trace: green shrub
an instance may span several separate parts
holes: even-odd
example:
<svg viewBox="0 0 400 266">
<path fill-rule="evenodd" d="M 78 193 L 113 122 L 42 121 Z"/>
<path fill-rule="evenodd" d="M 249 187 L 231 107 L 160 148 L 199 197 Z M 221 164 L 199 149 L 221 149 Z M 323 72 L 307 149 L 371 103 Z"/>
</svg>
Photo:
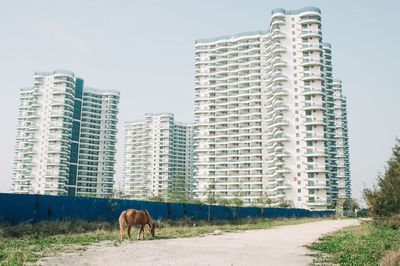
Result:
<svg viewBox="0 0 400 266">
<path fill-rule="evenodd" d="M 381 217 L 385 216 L 387 217 L 400 214 L 400 140 L 396 138 L 396 143 L 392 150 L 392 156 L 388 162 L 385 171 L 384 175 L 378 177 L 378 181 L 377 186 L 375 186 L 371 189 L 367 188 L 363 190 L 363 195 L 369 207 L 369 210 L 373 216 L 377 216 Z"/>
</svg>

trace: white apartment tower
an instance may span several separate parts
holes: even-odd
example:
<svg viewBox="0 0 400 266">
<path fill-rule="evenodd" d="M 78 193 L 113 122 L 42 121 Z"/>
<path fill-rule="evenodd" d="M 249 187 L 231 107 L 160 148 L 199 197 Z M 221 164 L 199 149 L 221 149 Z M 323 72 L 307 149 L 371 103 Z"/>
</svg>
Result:
<svg viewBox="0 0 400 266">
<path fill-rule="evenodd" d="M 331 45 L 322 41 L 321 13 L 318 8 L 311 7 L 291 11 L 280 9 L 273 10 L 271 22 L 268 31 L 251 32 L 196 41 L 195 48 L 196 59 L 195 88 L 195 141 L 196 167 L 194 179 L 197 183 L 196 193 L 200 199 L 204 199 L 210 191 L 217 196 L 229 199 L 238 197 L 248 204 L 266 197 L 270 198 L 276 206 L 284 201 L 295 207 L 313 209 L 326 209 L 334 206 L 339 197 L 350 197 L 350 180 L 346 109 L 344 96 L 339 85 L 332 80 Z"/>
<path fill-rule="evenodd" d="M 117 117 L 118 112 L 119 92 L 110 90 L 101 90 L 85 87 L 83 79 L 77 78 L 71 71 L 59 70 L 50 73 L 40 72 L 34 73 L 34 87 L 21 90 L 14 164 L 14 176 L 12 182 L 12 192 L 17 193 L 29 193 L 55 195 L 90 196 L 104 197 L 109 196 L 113 193 Z"/>
<path fill-rule="evenodd" d="M 167 197 L 171 193 L 171 189 L 176 189 L 175 193 L 184 193 L 188 196 L 191 196 L 193 189 L 193 152 L 194 148 L 193 139 L 193 126 L 181 123 L 175 121 L 173 113 L 147 113 L 144 120 L 128 122 L 125 123 L 125 155 L 124 160 L 123 193 L 127 196 L 136 199 L 144 199 L 148 197 L 157 196 Z"/>
<path fill-rule="evenodd" d="M 348 132 L 347 121 L 347 102 L 346 98 L 342 93 L 342 84 L 341 80 L 333 80 L 334 99 L 336 136 L 337 166 L 338 190 L 339 198 L 347 198 L 351 197 L 350 167 L 349 156 Z"/>
</svg>

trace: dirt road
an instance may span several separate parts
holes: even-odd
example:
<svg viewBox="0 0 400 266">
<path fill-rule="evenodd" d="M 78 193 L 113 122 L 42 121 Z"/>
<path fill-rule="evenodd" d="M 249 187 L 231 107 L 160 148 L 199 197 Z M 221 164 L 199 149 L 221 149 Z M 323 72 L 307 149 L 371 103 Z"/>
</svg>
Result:
<svg viewBox="0 0 400 266">
<path fill-rule="evenodd" d="M 110 246 L 95 246 L 82 253 L 66 254 L 42 260 L 38 265 L 147 265 L 265 265 L 309 265 L 312 261 L 312 257 L 307 256 L 308 250 L 303 246 L 313 242 L 322 235 L 344 227 L 358 224 L 358 220 L 329 220 L 296 225 L 286 226 L 263 230 L 257 230 L 234 233 L 224 233 L 220 235 L 210 235 L 203 237 L 147 241 L 124 242 L 121 246 L 116 247 Z"/>
</svg>

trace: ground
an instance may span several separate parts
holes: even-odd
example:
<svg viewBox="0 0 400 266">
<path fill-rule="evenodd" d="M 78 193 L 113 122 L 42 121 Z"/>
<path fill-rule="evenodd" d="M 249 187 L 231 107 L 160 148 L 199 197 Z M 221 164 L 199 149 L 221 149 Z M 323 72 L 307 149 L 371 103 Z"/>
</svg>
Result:
<svg viewBox="0 0 400 266">
<path fill-rule="evenodd" d="M 278 227 L 264 230 L 256 230 L 234 233 L 225 233 L 200 237 L 173 239 L 134 241 L 126 241 L 116 247 L 109 243 L 92 246 L 87 250 L 79 253 L 66 253 L 55 257 L 45 258 L 39 261 L 37 265 L 158 265 L 286 265 L 309 265 L 314 259 L 306 254 L 310 253 L 305 246 L 317 241 L 320 236 L 332 232 L 341 228 L 358 224 L 358 220 L 325 220 L 311 223 Z"/>
</svg>

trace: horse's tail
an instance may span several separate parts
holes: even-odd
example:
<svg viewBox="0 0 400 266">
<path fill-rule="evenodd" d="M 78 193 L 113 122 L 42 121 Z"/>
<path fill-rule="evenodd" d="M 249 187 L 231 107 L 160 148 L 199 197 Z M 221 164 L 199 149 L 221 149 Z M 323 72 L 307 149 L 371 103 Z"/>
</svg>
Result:
<svg viewBox="0 0 400 266">
<path fill-rule="evenodd" d="M 120 241 L 124 240 L 123 239 L 124 233 L 126 228 L 128 224 L 127 215 L 126 216 L 127 212 L 126 210 L 122 212 L 121 213 L 119 219 L 120 235 Z"/>
</svg>

